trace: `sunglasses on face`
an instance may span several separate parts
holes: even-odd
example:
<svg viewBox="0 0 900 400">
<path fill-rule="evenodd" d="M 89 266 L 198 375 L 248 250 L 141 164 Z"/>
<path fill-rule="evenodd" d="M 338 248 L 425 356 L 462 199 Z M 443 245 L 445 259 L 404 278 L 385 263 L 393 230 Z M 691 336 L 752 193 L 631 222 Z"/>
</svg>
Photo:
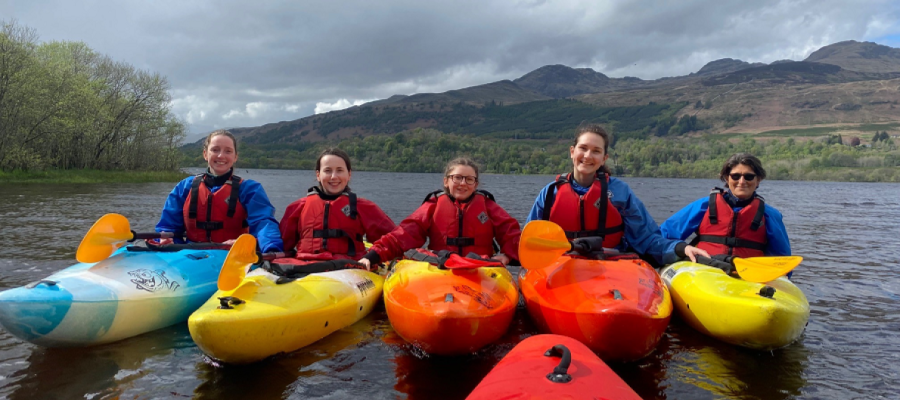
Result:
<svg viewBox="0 0 900 400">
<path fill-rule="evenodd" d="M 454 183 L 460 184 L 464 182 L 467 184 L 471 185 L 476 183 L 478 179 L 474 176 L 452 175 L 448 175 L 447 177 L 451 179 Z"/>
<path fill-rule="evenodd" d="M 746 173 L 742 174 L 738 173 L 733 173 L 728 176 L 734 181 L 739 181 L 741 177 L 743 177 L 745 181 L 753 181 L 756 177 L 758 175 L 751 173 Z"/>
</svg>

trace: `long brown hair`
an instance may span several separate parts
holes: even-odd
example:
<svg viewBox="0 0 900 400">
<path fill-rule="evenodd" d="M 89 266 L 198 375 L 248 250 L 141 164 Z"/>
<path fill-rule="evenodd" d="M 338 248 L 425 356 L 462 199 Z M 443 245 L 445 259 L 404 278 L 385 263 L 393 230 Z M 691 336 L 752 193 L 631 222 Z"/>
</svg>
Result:
<svg viewBox="0 0 900 400">
<path fill-rule="evenodd" d="M 458 166 L 466 166 L 471 167 L 475 171 L 476 177 L 476 185 L 479 181 L 480 174 L 478 164 L 470 158 L 466 157 L 458 157 L 448 162 L 444 170 L 444 177 L 447 177 L 452 169 Z M 449 195 L 449 189 L 447 186 L 443 186 L 444 193 Z"/>
<path fill-rule="evenodd" d="M 321 160 L 326 156 L 331 155 L 336 156 L 340 158 L 344 161 L 347 168 L 348 172 L 352 172 L 350 157 L 348 153 L 338 148 L 334 147 L 330 147 L 324 149 L 320 154 L 316 162 L 315 171 L 320 171 L 321 167 Z M 324 194 L 324 189 L 321 182 L 317 182 L 317 185 L 322 191 Z M 348 192 L 352 191 L 350 187 L 348 181 L 348 185 L 345 187 L 344 192 Z"/>
</svg>

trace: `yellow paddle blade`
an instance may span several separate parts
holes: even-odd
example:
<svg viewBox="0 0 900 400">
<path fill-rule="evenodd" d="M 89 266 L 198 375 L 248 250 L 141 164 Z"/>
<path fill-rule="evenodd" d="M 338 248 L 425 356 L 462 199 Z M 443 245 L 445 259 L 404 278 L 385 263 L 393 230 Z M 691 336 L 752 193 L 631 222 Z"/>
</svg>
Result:
<svg viewBox="0 0 900 400">
<path fill-rule="evenodd" d="M 734 263 L 736 270 L 742 279 L 746 281 L 762 283 L 771 281 L 785 275 L 799 265 L 802 260 L 802 256 L 778 256 L 774 257 L 762 257 L 740 258 L 734 258 Z"/>
<path fill-rule="evenodd" d="M 535 220 L 528 223 L 523 230 L 519 246 L 519 254 L 521 265 L 527 269 L 534 269 L 546 267 L 555 261 L 567 251 L 571 249 L 571 245 L 566 237 L 564 230 L 558 225 L 549 221 L 539 220 Z"/>
<path fill-rule="evenodd" d="M 248 267 L 252 264 L 259 262 L 259 258 L 256 251 L 257 243 L 256 238 L 249 234 L 242 234 L 231 247 L 222 266 L 217 283 L 217 286 L 220 291 L 229 291 L 235 289 L 242 281 L 246 275 Z"/>
<path fill-rule="evenodd" d="M 106 259 L 116 250 L 121 247 L 128 241 L 133 239 L 133 235 L 130 228 L 130 224 L 126 217 L 119 214 L 110 213 L 105 215 L 96 221 L 86 234 L 78 247 L 76 254 L 76 258 L 79 262 L 88 263 L 95 263 Z"/>
</svg>

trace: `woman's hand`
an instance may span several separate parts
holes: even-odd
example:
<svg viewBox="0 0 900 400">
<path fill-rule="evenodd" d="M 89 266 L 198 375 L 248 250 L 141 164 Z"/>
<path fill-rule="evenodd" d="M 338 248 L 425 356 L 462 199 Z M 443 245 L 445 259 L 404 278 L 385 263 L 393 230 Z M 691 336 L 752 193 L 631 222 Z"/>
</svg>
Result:
<svg viewBox="0 0 900 400">
<path fill-rule="evenodd" d="M 685 255 L 693 262 L 697 262 L 696 257 L 698 256 L 702 256 L 710 258 L 710 254 L 706 251 L 690 245 L 688 245 L 684 250 Z"/>
<path fill-rule="evenodd" d="M 229 239 L 231 240 L 227 240 L 221 243 L 224 245 L 233 245 L 236 241 L 236 239 Z"/>
<path fill-rule="evenodd" d="M 371 262 L 369 259 L 365 258 L 361 258 L 358 262 L 360 265 L 364 266 L 366 270 L 371 271 L 372 271 L 372 267 Z"/>
<path fill-rule="evenodd" d="M 500 262 L 504 265 L 502 266 L 507 266 L 510 262 L 510 258 L 504 254 L 503 253 L 499 253 L 495 255 L 490 259 L 492 259 Z"/>
</svg>

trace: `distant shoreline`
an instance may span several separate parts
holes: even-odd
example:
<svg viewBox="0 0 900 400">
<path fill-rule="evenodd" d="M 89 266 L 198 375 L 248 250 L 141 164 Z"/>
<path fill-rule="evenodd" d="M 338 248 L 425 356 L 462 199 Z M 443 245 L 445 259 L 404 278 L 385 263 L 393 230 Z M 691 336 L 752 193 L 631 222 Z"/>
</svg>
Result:
<svg viewBox="0 0 900 400">
<path fill-rule="evenodd" d="M 0 185 L 9 184 L 38 183 L 137 183 L 160 182 L 178 182 L 189 175 L 182 171 L 131 171 L 109 170 L 61 170 L 51 169 L 40 171 L 25 171 L 19 170 L 8 172 L 0 170 Z"/>
</svg>

